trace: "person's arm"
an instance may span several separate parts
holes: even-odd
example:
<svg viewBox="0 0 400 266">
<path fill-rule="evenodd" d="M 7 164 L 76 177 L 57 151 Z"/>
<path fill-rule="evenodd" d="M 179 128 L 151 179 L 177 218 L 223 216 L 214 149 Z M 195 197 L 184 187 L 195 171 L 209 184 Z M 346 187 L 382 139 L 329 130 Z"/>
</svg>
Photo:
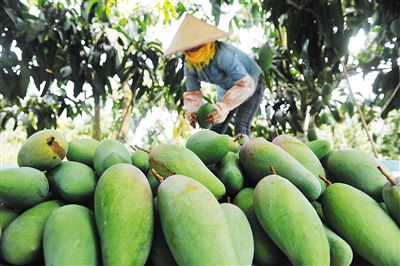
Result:
<svg viewBox="0 0 400 266">
<path fill-rule="evenodd" d="M 196 114 L 198 110 L 202 103 L 202 93 L 200 90 L 200 83 L 198 80 L 197 74 L 188 70 L 186 65 L 184 69 L 185 79 L 186 77 L 185 84 L 187 91 L 183 93 L 183 99 L 185 108 L 187 112 L 186 116 L 191 126 L 194 127 L 196 126 L 197 118 Z"/>
<path fill-rule="evenodd" d="M 228 90 L 227 91 L 222 99 L 222 101 L 214 105 L 214 111 L 210 113 L 207 117 L 207 121 L 210 123 L 217 124 L 222 123 L 226 118 L 229 112 L 233 110 L 239 106 L 254 94 L 255 90 L 255 86 L 254 81 L 250 75 L 249 75 L 244 67 L 234 56 L 231 56 L 227 53 L 222 55 L 217 62 L 221 70 L 225 71 L 227 75 L 231 77 L 235 82 L 233 87 Z"/>
</svg>

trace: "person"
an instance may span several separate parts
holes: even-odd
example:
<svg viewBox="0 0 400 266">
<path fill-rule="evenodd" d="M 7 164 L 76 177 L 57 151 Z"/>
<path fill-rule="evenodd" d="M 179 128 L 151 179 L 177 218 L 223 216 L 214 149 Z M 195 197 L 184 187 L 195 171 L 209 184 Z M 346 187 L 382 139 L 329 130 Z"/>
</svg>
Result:
<svg viewBox="0 0 400 266">
<path fill-rule="evenodd" d="M 262 100 L 264 88 L 263 84 L 262 71 L 254 59 L 239 49 L 230 44 L 218 40 L 228 36 L 229 34 L 187 13 L 172 41 L 170 46 L 165 51 L 166 56 L 180 52 L 183 52 L 185 56 L 185 63 L 184 68 L 186 92 L 183 95 L 184 106 L 187 112 L 187 117 L 191 126 L 195 128 L 197 121 L 196 112 L 202 104 L 201 81 L 215 84 L 217 88 L 217 95 L 218 103 L 214 104 L 214 110 L 208 114 L 206 121 L 212 125 L 211 130 L 222 134 L 226 132 L 230 121 L 234 118 L 235 134 L 245 134 L 250 137 L 251 131 L 251 124 Z"/>
</svg>

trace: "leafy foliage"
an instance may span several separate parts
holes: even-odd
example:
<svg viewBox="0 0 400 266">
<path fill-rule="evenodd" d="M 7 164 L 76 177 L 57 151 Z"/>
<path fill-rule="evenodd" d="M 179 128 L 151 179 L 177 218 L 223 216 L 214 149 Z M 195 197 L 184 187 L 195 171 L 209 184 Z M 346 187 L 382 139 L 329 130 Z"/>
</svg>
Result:
<svg viewBox="0 0 400 266">
<path fill-rule="evenodd" d="M 266 32 L 268 44 L 272 46 L 275 52 L 272 68 L 265 71 L 266 82 L 272 94 L 268 107 L 273 109 L 270 118 L 272 124 L 276 126 L 278 130 L 297 132 L 302 132 L 306 126 L 304 122 L 307 115 L 311 115 L 311 127 L 329 123 L 330 117 L 337 122 L 342 122 L 346 113 L 352 116 L 354 112 L 354 107 L 352 101 L 349 97 L 343 102 L 331 100 L 331 94 L 339 87 L 339 83 L 343 78 L 342 70 L 340 66 L 341 62 L 349 64 L 350 75 L 359 73 L 360 67 L 364 75 L 379 70 L 379 74 L 374 84 L 374 92 L 378 95 L 373 103 L 366 101 L 361 104 L 368 105 L 372 109 L 377 105 L 383 107 L 382 114 L 384 118 L 391 109 L 398 108 L 400 93 L 399 88 L 399 47 L 395 43 L 397 39 L 388 29 L 394 19 L 399 17 L 400 13 L 399 1 L 343 1 L 337 0 L 321 1 L 317 0 L 301 1 L 285 1 L 273 0 L 263 2 L 263 10 L 266 15 Z M 348 62 L 349 54 L 348 48 L 349 38 L 357 34 L 361 28 L 367 33 L 371 31 L 376 32 L 376 37 L 370 44 L 367 50 L 357 56 L 355 60 Z M 392 69 L 384 69 L 383 65 L 390 65 Z"/>
<path fill-rule="evenodd" d="M 342 122 L 347 116 L 352 117 L 355 112 L 355 108 L 344 87 L 340 83 L 343 79 L 341 62 L 347 64 L 350 75 L 378 73 L 373 87 L 376 99 L 362 101 L 362 107 L 369 122 L 379 115 L 387 117 L 391 110 L 400 108 L 399 69 L 399 54 L 397 20 L 400 15 L 400 1 L 382 0 L 307 0 L 303 1 L 211 0 L 212 14 L 203 13 L 201 6 L 193 1 L 159 1 L 155 9 L 145 9 L 138 2 L 129 14 L 120 11 L 119 1 L 88 0 L 80 1 L 30 1 L 28 5 L 21 1 L 3 0 L 0 6 L 0 93 L 4 96 L 0 100 L 0 123 L 2 129 L 10 118 L 23 124 L 29 135 L 43 128 L 57 126 L 57 118 L 63 115 L 74 118 L 84 112 L 93 115 L 93 121 L 99 121 L 99 106 L 113 96 L 113 127 L 118 132 L 127 120 L 134 126 L 138 125 L 150 107 L 159 105 L 182 113 L 182 94 L 184 90 L 183 57 L 163 58 L 160 42 L 149 39 L 146 33 L 160 21 L 166 25 L 188 12 L 218 24 L 228 7 L 240 3 L 240 9 L 228 24 L 231 30 L 261 26 L 265 32 L 263 48 L 253 47 L 254 53 L 260 55 L 259 63 L 264 66 L 264 79 L 269 92 L 265 94 L 266 108 L 260 112 L 253 126 L 256 135 L 271 138 L 277 132 L 301 133 L 308 127 L 316 127 Z M 370 37 L 367 48 L 355 56 L 350 56 L 348 49 L 349 39 L 362 30 Z M 27 95 L 27 90 L 32 91 L 31 86 L 36 87 L 35 96 Z M 333 93 L 342 95 L 341 100 L 330 97 Z M 66 91 L 73 83 L 73 94 Z M 127 118 L 133 111 L 135 115 Z"/>
<path fill-rule="evenodd" d="M 399 63 L 399 48 L 396 44 L 396 20 L 400 15 L 400 2 L 390 1 L 315 0 L 299 1 L 295 0 L 285 1 L 274 0 L 262 1 L 251 0 L 249 1 L 240 1 L 242 15 L 235 16 L 230 23 L 231 31 L 234 24 L 238 28 L 260 26 L 264 28 L 266 42 L 260 49 L 255 47 L 254 52 L 260 55 L 260 66 L 267 65 L 264 69 L 265 82 L 270 91 L 266 96 L 266 110 L 257 118 L 253 128 L 257 135 L 271 138 L 278 132 L 302 133 L 308 127 L 318 127 L 324 124 L 343 122 L 347 115 L 351 118 L 355 111 L 353 101 L 348 95 L 347 88 L 338 85 L 343 79 L 341 63 L 347 64 L 350 75 L 362 72 L 364 76 L 374 72 L 379 72 L 372 89 L 377 98 L 373 101 L 366 100 L 360 103 L 369 123 L 380 114 L 385 118 L 390 111 L 399 107 L 400 100 Z M 375 36 L 369 43 L 368 48 L 354 58 L 349 56 L 348 46 L 350 38 L 356 35 L 361 29 L 369 36 Z M 210 0 L 213 15 L 217 23 L 226 6 L 234 5 L 235 1 L 225 0 Z M 265 63 L 265 47 L 271 47 L 274 53 L 272 67 Z M 331 98 L 334 91 L 339 91 L 345 101 Z M 381 106 L 381 114 L 375 106 Z M 310 116 L 308 125 L 306 116 Z"/>
<path fill-rule="evenodd" d="M 87 98 L 93 98 L 95 102 L 104 101 L 113 89 L 110 82 L 111 78 L 117 79 L 120 84 L 128 84 L 134 95 L 132 103 L 144 97 L 149 101 L 158 101 L 161 96 L 162 89 L 159 83 L 161 79 L 156 69 L 160 68 L 162 51 L 160 43 L 146 40 L 144 33 L 149 25 L 147 20 L 155 21 L 155 15 L 149 11 L 144 14 L 140 13 L 114 22 L 109 18 L 112 14 L 112 1 L 83 1 L 79 9 L 64 6 L 61 2 L 45 1 L 38 2 L 39 15 L 30 15 L 30 9 L 19 1 L 5 1 L 1 8 L 5 15 L 1 17 L 0 33 L 5 37 L 1 39 L 1 56 L 0 89 L 8 105 L 14 104 L 19 106 L 19 112 L 12 112 L 3 108 L 3 123 L 13 117 L 17 120 L 20 115 L 28 112 L 31 107 L 29 101 L 25 103 L 22 100 L 26 94 L 30 76 L 42 96 L 57 98 L 57 104 L 52 106 L 52 110 L 59 115 L 66 110 L 69 117 L 75 117 L 85 110 L 91 113 L 93 106 L 85 103 Z M 49 120 L 45 122 L 28 125 L 33 131 L 57 124 L 52 115 L 38 116 L 38 120 Z M 73 95 L 75 99 L 68 97 L 64 89 L 68 82 L 74 82 Z M 52 83 L 56 83 L 58 89 L 62 93 L 57 93 L 49 89 Z M 176 81 L 169 84 L 168 80 L 164 85 L 172 89 L 178 85 Z M 139 26 L 135 32 L 127 32 L 131 24 Z M 72 107 L 77 107 L 75 112 L 71 112 Z M 18 58 L 18 48 L 22 58 Z"/>
</svg>

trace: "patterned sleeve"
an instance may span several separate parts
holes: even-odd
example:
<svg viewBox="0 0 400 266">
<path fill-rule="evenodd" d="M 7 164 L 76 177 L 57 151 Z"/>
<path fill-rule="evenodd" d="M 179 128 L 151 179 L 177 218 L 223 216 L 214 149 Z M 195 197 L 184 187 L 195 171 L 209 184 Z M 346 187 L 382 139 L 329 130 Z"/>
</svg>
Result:
<svg viewBox="0 0 400 266">
<path fill-rule="evenodd" d="M 192 71 L 189 71 L 186 65 L 184 67 L 185 82 L 186 90 L 189 91 L 195 91 L 200 90 L 201 86 L 196 73 Z"/>
</svg>

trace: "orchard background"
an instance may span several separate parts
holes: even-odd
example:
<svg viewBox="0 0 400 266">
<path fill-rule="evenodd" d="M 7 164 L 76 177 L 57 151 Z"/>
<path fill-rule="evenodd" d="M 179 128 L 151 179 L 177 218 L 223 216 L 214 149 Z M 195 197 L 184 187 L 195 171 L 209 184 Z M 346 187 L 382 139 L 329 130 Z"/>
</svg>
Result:
<svg viewBox="0 0 400 266">
<path fill-rule="evenodd" d="M 115 138 L 127 144 L 149 147 L 166 140 L 183 144 L 194 131 L 184 120 L 182 94 L 184 90 L 183 57 L 164 58 L 163 53 L 185 13 L 189 12 L 232 33 L 228 41 L 254 56 L 263 68 L 267 87 L 261 109 L 252 125 L 253 136 L 262 136 L 269 140 L 282 133 L 290 133 L 304 140 L 310 128 L 314 128 L 319 137 L 330 140 L 336 148 L 359 148 L 371 153 L 371 145 L 363 128 L 355 102 L 359 105 L 370 133 L 381 159 L 398 159 L 400 152 L 400 61 L 398 40 L 400 36 L 400 2 L 388 0 L 305 0 L 235 1 L 231 0 L 189 1 L 94 1 L 0 0 L 0 119 L 1 163 L 15 163 L 17 152 L 27 137 L 44 128 L 57 128 L 71 140 L 90 135 L 95 139 Z M 215 88 L 210 84 L 203 84 L 207 102 L 215 102 Z M 345 67 L 355 94 L 354 101 L 349 92 L 349 86 L 345 78 Z M 260 61 L 260 50 L 268 53 Z"/>
</svg>

